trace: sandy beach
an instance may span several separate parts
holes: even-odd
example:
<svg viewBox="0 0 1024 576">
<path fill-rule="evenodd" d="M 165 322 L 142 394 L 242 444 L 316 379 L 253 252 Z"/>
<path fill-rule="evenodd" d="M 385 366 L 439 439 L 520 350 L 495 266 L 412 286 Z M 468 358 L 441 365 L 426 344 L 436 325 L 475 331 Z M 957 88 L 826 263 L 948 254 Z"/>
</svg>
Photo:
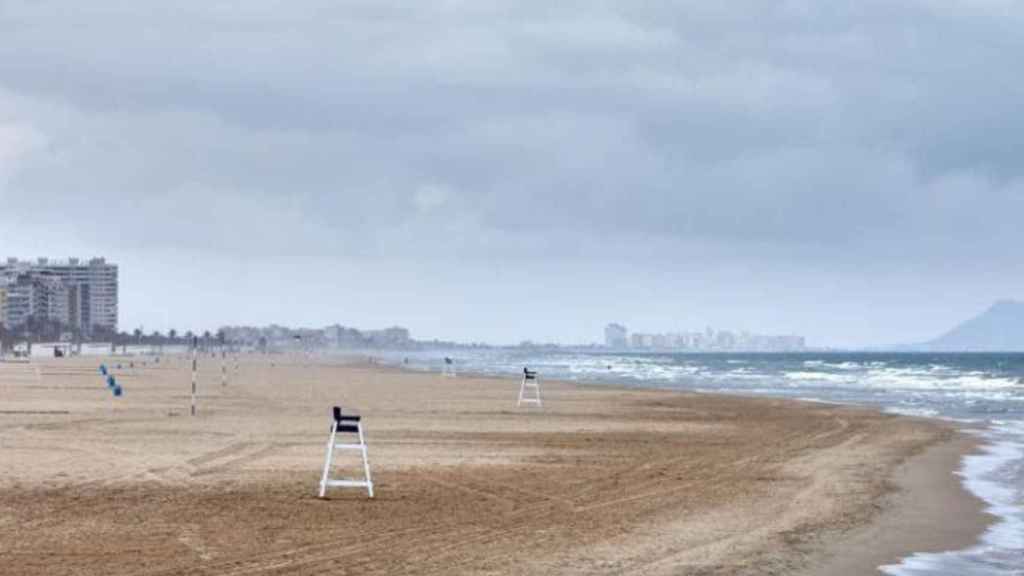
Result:
<svg viewBox="0 0 1024 576">
<path fill-rule="evenodd" d="M 957 548 L 971 543 L 987 522 L 978 503 L 961 489 L 953 471 L 973 441 L 947 424 L 828 404 L 543 382 L 544 408 L 516 408 L 518 380 L 444 376 L 321 359 L 243 356 L 237 365 L 228 359 L 228 385 L 221 385 L 221 359 L 202 358 L 197 417 L 189 416 L 189 360 L 179 357 L 141 366 L 140 359 L 77 358 L 29 364 L 0 363 L 0 575 L 14 575 L 490 574 L 866 574 L 912 550 Z M 333 490 L 328 501 L 316 498 L 332 404 L 364 416 L 377 498 L 358 490 Z M 126 394 L 114 400 L 96 370 L 101 361 L 112 367 Z M 358 472 L 358 459 L 341 459 L 338 471 Z"/>
</svg>

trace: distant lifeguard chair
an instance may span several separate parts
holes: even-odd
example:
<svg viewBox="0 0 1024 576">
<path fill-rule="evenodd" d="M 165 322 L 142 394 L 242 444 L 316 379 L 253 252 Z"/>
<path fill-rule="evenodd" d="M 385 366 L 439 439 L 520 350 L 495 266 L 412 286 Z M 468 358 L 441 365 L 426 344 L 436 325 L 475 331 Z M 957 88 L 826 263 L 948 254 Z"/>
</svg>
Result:
<svg viewBox="0 0 1024 576">
<path fill-rule="evenodd" d="M 328 487 L 352 487 L 361 488 L 365 487 L 370 498 L 374 497 L 373 487 L 367 453 L 367 447 L 361 424 L 361 417 L 354 415 L 343 415 L 341 407 L 335 406 L 333 410 L 333 419 L 329 441 L 327 445 L 325 463 L 319 489 L 319 498 L 325 498 Z M 335 449 L 350 450 L 357 450 L 361 452 L 364 471 L 364 480 L 348 479 L 331 479 L 330 475 L 332 470 Z M 337 434 L 356 434 L 359 443 L 338 443 Z"/>
<path fill-rule="evenodd" d="M 539 407 L 542 407 L 540 387 L 540 380 L 536 371 L 530 371 L 528 368 L 524 367 L 523 373 L 517 406 L 524 404 L 535 404 Z"/>
<path fill-rule="evenodd" d="M 444 367 L 443 375 L 447 377 L 456 377 L 456 371 L 454 361 L 451 357 L 446 356 L 444 359 L 445 364 Z"/>
</svg>

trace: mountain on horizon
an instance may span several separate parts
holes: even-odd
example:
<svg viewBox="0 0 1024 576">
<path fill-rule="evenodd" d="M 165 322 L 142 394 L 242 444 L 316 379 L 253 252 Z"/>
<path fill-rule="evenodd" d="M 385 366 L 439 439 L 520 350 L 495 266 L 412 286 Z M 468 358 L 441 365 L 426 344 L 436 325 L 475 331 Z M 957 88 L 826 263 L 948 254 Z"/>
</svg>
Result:
<svg viewBox="0 0 1024 576">
<path fill-rule="evenodd" d="M 962 323 L 943 335 L 919 347 L 931 351 L 1024 351 L 1024 302 L 1009 300 L 1000 300 L 979 315 Z"/>
</svg>

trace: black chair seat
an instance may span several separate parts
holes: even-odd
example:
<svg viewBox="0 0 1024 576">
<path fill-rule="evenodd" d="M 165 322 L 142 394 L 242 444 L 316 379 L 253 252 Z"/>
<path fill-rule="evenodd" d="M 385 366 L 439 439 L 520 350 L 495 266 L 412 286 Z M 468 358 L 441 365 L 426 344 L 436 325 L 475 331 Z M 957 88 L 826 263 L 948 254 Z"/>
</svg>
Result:
<svg viewBox="0 0 1024 576">
<path fill-rule="evenodd" d="M 333 409 L 333 415 L 335 423 L 335 428 L 337 432 L 359 432 L 359 428 L 357 425 L 345 424 L 347 422 L 361 422 L 361 417 L 357 415 L 343 415 L 341 407 L 335 406 Z"/>
</svg>

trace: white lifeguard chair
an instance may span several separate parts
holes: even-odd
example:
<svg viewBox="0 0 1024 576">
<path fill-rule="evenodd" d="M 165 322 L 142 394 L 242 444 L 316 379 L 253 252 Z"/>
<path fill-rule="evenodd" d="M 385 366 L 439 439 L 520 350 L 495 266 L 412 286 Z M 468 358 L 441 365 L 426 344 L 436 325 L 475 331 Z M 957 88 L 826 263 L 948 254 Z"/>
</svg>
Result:
<svg viewBox="0 0 1024 576">
<path fill-rule="evenodd" d="M 542 407 L 540 387 L 540 380 L 536 371 L 530 371 L 528 368 L 524 367 L 517 407 L 526 404 L 536 404 L 538 407 Z"/>
<path fill-rule="evenodd" d="M 319 498 L 325 498 L 328 487 L 348 487 L 361 488 L 365 487 L 370 498 L 374 497 L 373 487 L 367 453 L 367 447 L 361 424 L 361 417 L 353 415 L 343 415 L 340 407 L 336 406 L 333 409 L 333 419 L 329 441 L 327 447 L 324 467 L 319 489 Z M 331 479 L 330 474 L 332 469 L 335 449 L 350 450 L 357 450 L 361 452 L 364 471 L 364 480 L 348 479 Z M 338 443 L 338 434 L 355 434 L 358 438 L 358 443 Z"/>
<path fill-rule="evenodd" d="M 443 375 L 447 377 L 456 377 L 456 371 L 454 361 L 451 357 L 446 356 L 444 359 L 445 364 L 444 367 Z"/>
</svg>

